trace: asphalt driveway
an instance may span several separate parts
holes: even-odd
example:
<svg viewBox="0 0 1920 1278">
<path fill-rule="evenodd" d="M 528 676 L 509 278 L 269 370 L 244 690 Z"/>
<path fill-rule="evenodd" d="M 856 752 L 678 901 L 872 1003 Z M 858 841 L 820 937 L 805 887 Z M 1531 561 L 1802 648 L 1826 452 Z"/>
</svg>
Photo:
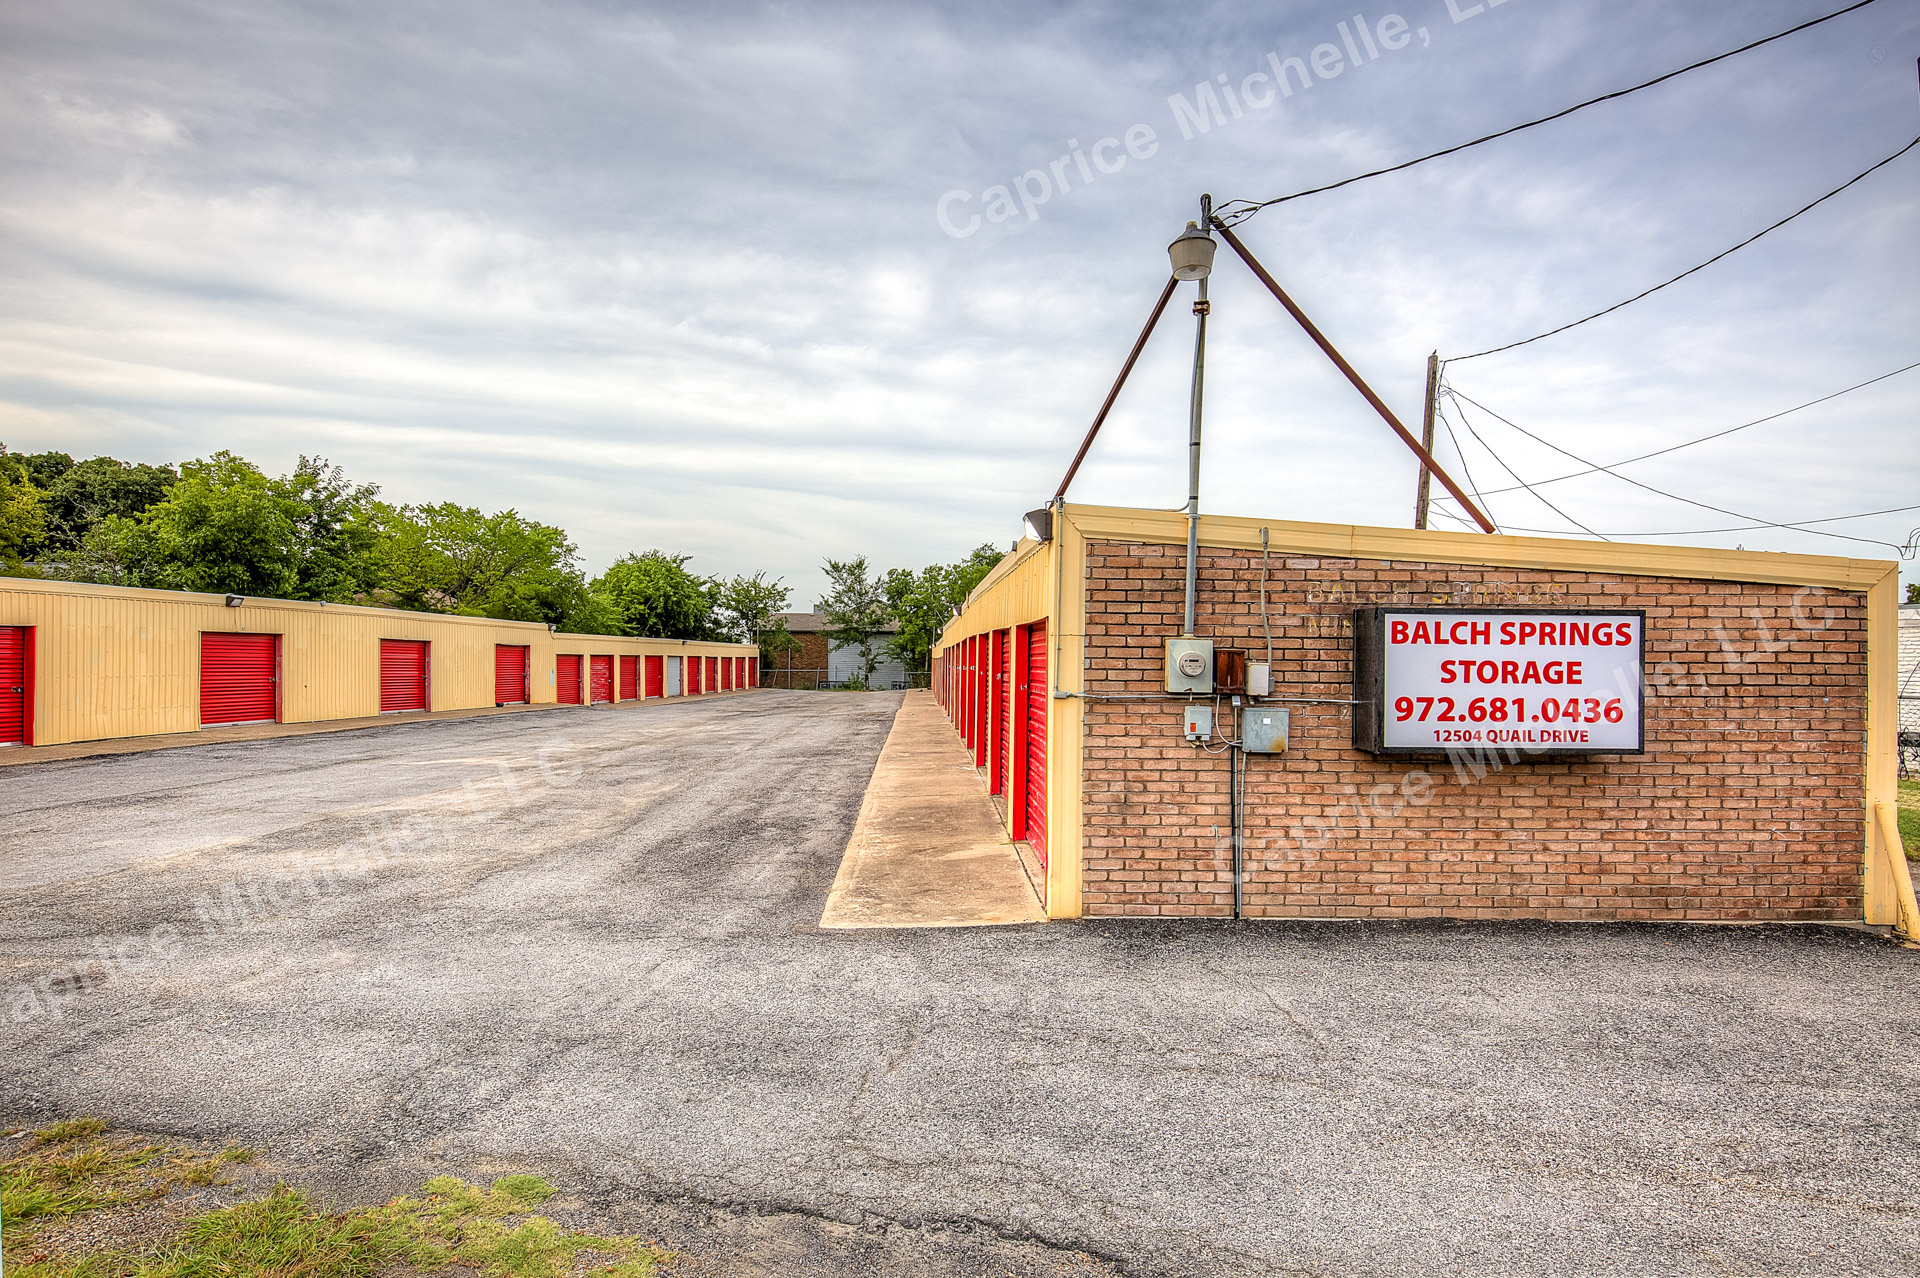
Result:
<svg viewBox="0 0 1920 1278">
<path fill-rule="evenodd" d="M 1675 1272 L 1920 1272 L 1920 955 L 1848 929 L 1111 923 L 945 931 L 823 933 L 815 925 L 898 696 L 769 693 L 635 709 L 570 710 L 24 766 L 0 773 L 0 1115 L 15 1121 L 89 1112 L 156 1131 L 264 1144 L 279 1163 L 341 1194 L 388 1194 L 436 1171 L 543 1170 L 581 1188 L 592 1209 L 774 1246 L 756 1220 L 815 1222 L 810 1242 L 784 1237 L 780 1273 L 1037 1271 L 1080 1263 L 1044 1248 L 1084 1249 L 1140 1273 Z"/>
</svg>

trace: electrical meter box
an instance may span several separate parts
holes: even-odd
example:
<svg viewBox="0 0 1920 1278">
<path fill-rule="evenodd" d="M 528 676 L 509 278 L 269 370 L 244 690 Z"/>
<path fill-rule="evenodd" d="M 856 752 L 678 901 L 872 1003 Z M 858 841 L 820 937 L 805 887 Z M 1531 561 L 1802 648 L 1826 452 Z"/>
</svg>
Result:
<svg viewBox="0 0 1920 1278">
<path fill-rule="evenodd" d="M 1210 739 L 1213 725 L 1213 715 L 1211 705 L 1189 705 L 1185 708 L 1185 735 L 1188 740 L 1204 742 Z"/>
<path fill-rule="evenodd" d="M 1288 747 L 1289 713 L 1286 709 L 1261 706 L 1252 706 L 1243 711 L 1241 721 L 1241 733 L 1244 750 L 1248 753 L 1284 753 Z"/>
<path fill-rule="evenodd" d="M 1183 637 L 1166 641 L 1166 691 L 1170 693 L 1212 693 L 1214 689 L 1214 648 L 1212 640 Z"/>
</svg>

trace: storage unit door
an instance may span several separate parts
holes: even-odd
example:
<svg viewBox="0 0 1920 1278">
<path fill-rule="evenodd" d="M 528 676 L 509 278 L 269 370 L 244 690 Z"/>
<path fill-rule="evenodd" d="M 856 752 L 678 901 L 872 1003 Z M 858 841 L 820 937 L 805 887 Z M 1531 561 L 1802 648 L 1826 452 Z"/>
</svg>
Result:
<svg viewBox="0 0 1920 1278">
<path fill-rule="evenodd" d="M 26 688 L 28 673 L 26 666 L 26 629 L 22 627 L 0 627 L 0 746 L 22 744 L 26 738 Z"/>
<path fill-rule="evenodd" d="M 613 657 L 609 655 L 595 655 L 590 658 L 590 695 L 592 703 L 609 703 L 613 700 L 614 680 L 614 670 Z"/>
<path fill-rule="evenodd" d="M 428 645 L 425 641 L 384 640 L 380 640 L 380 708 L 382 713 L 405 711 L 419 711 L 428 709 Z"/>
<path fill-rule="evenodd" d="M 639 667 L 639 658 L 635 656 L 621 656 L 619 660 L 619 679 L 618 700 L 632 700 L 638 697 Z"/>
<path fill-rule="evenodd" d="M 756 689 L 759 685 L 758 657 L 747 658 L 749 686 Z"/>
<path fill-rule="evenodd" d="M 718 663 L 719 677 L 719 690 L 730 691 L 733 687 L 733 664 L 731 658 L 721 658 Z"/>
<path fill-rule="evenodd" d="M 704 692 L 716 690 L 718 677 L 718 658 L 708 656 L 705 660 L 705 668 L 702 687 Z"/>
<path fill-rule="evenodd" d="M 523 704 L 528 702 L 528 669 L 529 647 L 514 645 L 495 645 L 495 693 L 496 705 Z"/>
<path fill-rule="evenodd" d="M 1046 863 L 1046 837 L 1047 791 L 1046 778 L 1048 698 L 1046 624 L 1038 621 L 1030 627 L 1027 660 L 1026 804 L 1027 838 L 1038 854 L 1043 868 Z"/>
<path fill-rule="evenodd" d="M 989 765 L 991 794 L 1003 794 L 1005 788 L 1006 756 L 1008 730 L 1008 692 L 1009 630 L 998 630 L 992 634 L 993 652 L 990 721 L 992 726 Z"/>
<path fill-rule="evenodd" d="M 645 660 L 645 690 L 644 694 L 646 698 L 656 698 L 664 696 L 664 658 L 659 656 L 646 656 Z"/>
<path fill-rule="evenodd" d="M 701 674 L 702 666 L 701 659 L 697 657 L 690 657 L 685 660 L 685 694 L 689 696 L 697 695 L 701 690 Z"/>
<path fill-rule="evenodd" d="M 557 701 L 561 704 L 581 704 L 581 657 L 577 654 L 556 655 L 555 677 Z"/>
<path fill-rule="evenodd" d="M 278 716 L 277 678 L 278 635 L 205 633 L 201 634 L 200 719 L 202 726 L 275 721 Z"/>
<path fill-rule="evenodd" d="M 667 658 L 667 670 L 665 695 L 669 697 L 685 696 L 684 662 L 683 658 L 675 656 Z"/>
</svg>

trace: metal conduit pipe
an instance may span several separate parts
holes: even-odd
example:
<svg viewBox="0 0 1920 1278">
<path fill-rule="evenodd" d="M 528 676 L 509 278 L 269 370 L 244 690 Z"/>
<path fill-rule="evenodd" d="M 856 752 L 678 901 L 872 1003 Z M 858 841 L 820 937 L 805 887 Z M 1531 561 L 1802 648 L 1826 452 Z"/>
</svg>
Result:
<svg viewBox="0 0 1920 1278">
<path fill-rule="evenodd" d="M 1194 305 L 1196 329 L 1190 408 L 1188 531 L 1183 619 L 1183 635 L 1190 637 L 1194 635 L 1197 570 L 1199 496 L 1202 435 L 1202 412 L 1206 331 L 1209 310 L 1208 281 L 1203 275 L 1198 281 L 1198 297 Z"/>
</svg>

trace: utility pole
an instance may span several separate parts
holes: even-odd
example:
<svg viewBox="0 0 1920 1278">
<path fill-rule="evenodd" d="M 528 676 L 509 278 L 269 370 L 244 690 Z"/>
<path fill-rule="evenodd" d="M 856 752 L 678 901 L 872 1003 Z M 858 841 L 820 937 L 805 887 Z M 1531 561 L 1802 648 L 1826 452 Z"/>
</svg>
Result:
<svg viewBox="0 0 1920 1278">
<path fill-rule="evenodd" d="M 1427 456 L 1431 456 L 1434 444 L 1435 424 L 1439 386 L 1439 364 L 1437 350 L 1429 354 L 1422 434 L 1422 447 Z M 1427 529 L 1431 471 L 1423 459 L 1420 463 L 1414 521 L 1414 529 Z"/>
</svg>

